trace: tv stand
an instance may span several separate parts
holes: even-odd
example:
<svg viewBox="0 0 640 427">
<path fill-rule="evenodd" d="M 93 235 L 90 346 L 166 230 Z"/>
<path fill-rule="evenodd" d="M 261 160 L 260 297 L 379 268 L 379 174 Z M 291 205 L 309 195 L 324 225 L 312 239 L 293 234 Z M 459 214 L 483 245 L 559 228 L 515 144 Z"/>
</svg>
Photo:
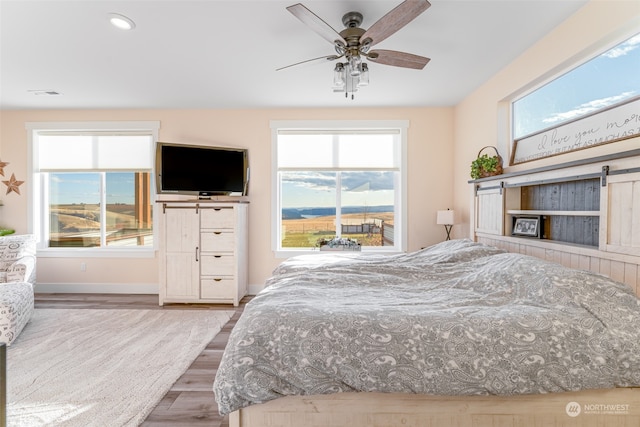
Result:
<svg viewBox="0 0 640 427">
<path fill-rule="evenodd" d="M 161 204 L 160 221 L 160 271 L 159 304 L 172 303 L 228 303 L 238 306 L 239 302 L 247 293 L 248 271 L 248 202 L 220 202 L 208 200 L 191 201 L 157 201 Z"/>
</svg>

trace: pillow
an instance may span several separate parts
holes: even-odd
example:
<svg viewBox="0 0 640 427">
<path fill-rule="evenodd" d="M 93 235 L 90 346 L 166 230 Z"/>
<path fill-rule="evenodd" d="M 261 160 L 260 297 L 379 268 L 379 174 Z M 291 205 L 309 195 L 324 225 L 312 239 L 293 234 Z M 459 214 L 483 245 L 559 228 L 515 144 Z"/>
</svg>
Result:
<svg viewBox="0 0 640 427">
<path fill-rule="evenodd" d="M 12 269 L 11 267 L 19 260 L 26 257 L 35 259 L 36 251 L 35 235 L 30 234 L 24 235 L 16 235 L 0 236 L 0 272 L 7 272 Z M 22 272 L 22 276 L 24 276 L 24 269 Z M 12 281 L 8 277 L 6 280 Z"/>
<path fill-rule="evenodd" d="M 31 268 L 27 268 L 31 266 L 30 258 L 24 257 L 9 266 L 4 274 L 5 274 L 5 279 L 7 283 L 29 281 L 27 275 L 27 274 L 31 274 Z"/>
</svg>

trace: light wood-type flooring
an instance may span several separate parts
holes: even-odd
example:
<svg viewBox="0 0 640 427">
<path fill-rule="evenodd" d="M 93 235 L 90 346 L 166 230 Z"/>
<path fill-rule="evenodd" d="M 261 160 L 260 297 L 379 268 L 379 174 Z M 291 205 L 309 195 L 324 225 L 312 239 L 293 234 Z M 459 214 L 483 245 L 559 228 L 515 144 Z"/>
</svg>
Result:
<svg viewBox="0 0 640 427">
<path fill-rule="evenodd" d="M 200 426 L 217 427 L 228 427 L 228 416 L 223 417 L 219 415 L 212 389 L 213 381 L 230 332 L 242 312 L 245 304 L 250 298 L 243 299 L 239 307 L 220 304 L 173 304 L 159 307 L 157 295 L 84 294 L 53 294 L 37 293 L 35 297 L 35 308 L 122 309 L 156 309 L 171 310 L 175 309 L 212 310 L 236 310 L 235 314 L 219 333 L 195 360 L 189 368 L 176 382 L 143 423 L 142 427 L 196 427 Z"/>
</svg>

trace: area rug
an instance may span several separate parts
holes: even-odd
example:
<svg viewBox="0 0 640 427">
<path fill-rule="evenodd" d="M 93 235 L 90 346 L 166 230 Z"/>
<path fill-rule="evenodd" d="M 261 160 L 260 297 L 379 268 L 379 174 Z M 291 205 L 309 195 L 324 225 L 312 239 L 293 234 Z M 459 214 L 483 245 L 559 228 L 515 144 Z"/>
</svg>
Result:
<svg viewBox="0 0 640 427">
<path fill-rule="evenodd" d="M 21 334 L 7 350 L 7 426 L 138 426 L 230 318 L 234 311 L 203 310 L 61 309 L 36 309 L 32 318 Z"/>
</svg>

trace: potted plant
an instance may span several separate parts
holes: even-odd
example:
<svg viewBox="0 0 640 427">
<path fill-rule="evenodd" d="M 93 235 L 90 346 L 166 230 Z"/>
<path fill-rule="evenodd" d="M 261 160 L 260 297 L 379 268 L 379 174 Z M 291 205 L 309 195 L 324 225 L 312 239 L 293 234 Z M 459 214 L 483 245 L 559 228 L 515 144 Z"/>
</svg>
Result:
<svg viewBox="0 0 640 427">
<path fill-rule="evenodd" d="M 502 163 L 502 159 L 495 147 L 491 146 L 487 146 L 482 148 L 479 152 L 477 157 L 471 164 L 471 176 L 473 179 L 477 179 L 501 174 L 503 172 Z M 495 155 L 491 156 L 487 154 L 481 154 L 484 149 L 492 147 L 495 151 Z"/>
</svg>

